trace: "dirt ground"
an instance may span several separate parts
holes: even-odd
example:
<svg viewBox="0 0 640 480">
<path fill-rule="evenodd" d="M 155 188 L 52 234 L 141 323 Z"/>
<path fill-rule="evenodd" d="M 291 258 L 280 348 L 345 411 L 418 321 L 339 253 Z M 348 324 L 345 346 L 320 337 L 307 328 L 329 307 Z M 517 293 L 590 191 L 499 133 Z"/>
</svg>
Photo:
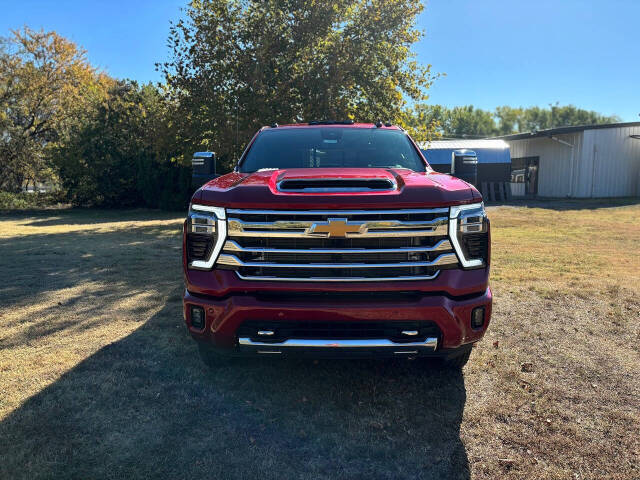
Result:
<svg viewBox="0 0 640 480">
<path fill-rule="evenodd" d="M 494 314 L 487 336 L 477 346 L 463 372 L 455 375 L 415 361 L 244 361 L 210 370 L 203 365 L 181 319 L 180 214 L 145 211 L 62 210 L 0 214 L 0 478 L 87 478 L 390 479 L 521 479 L 640 479 L 640 199 L 615 201 L 557 201 L 489 207 L 493 236 L 492 286 L 494 290 Z"/>
</svg>

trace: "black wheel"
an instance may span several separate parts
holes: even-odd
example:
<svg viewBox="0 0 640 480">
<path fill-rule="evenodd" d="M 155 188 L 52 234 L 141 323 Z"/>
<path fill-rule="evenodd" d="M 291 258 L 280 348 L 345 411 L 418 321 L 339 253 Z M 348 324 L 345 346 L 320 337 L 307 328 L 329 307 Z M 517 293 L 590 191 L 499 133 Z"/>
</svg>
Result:
<svg viewBox="0 0 640 480">
<path fill-rule="evenodd" d="M 462 369 L 467 363 L 470 357 L 472 351 L 471 347 L 462 353 L 453 357 L 446 358 L 442 360 L 442 367 L 450 369 Z"/>
<path fill-rule="evenodd" d="M 215 348 L 208 344 L 203 342 L 198 342 L 198 350 L 202 361 L 210 368 L 214 368 L 231 364 L 234 358 L 230 355 L 226 355 L 218 352 Z"/>
</svg>

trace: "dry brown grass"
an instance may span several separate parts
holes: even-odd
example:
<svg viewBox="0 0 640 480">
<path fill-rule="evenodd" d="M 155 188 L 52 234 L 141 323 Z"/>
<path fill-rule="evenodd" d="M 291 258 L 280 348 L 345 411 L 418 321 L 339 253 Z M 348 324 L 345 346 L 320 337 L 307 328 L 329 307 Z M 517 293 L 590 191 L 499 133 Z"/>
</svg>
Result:
<svg viewBox="0 0 640 480">
<path fill-rule="evenodd" d="M 122 478 L 145 477 L 198 478 L 500 478 L 635 479 L 640 477 L 640 204 L 617 206 L 601 202 L 556 203 L 490 208 L 493 230 L 492 280 L 496 307 L 489 333 L 476 349 L 462 375 L 439 372 L 416 362 L 247 362 L 210 371 L 204 368 L 181 322 L 180 216 L 153 212 L 68 211 L 6 214 L 0 218 L 0 467 L 0 478 Z"/>
</svg>

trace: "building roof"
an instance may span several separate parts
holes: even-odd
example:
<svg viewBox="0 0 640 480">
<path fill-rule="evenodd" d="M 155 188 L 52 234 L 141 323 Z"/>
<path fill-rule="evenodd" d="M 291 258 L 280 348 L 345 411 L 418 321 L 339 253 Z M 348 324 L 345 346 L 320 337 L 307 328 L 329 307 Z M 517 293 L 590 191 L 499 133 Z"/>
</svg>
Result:
<svg viewBox="0 0 640 480">
<path fill-rule="evenodd" d="M 554 135 L 566 134 L 596 129 L 618 128 L 640 126 L 640 122 L 626 122 L 624 123 L 614 123 L 606 124 L 586 125 L 565 127 L 561 127 L 531 132 L 495 137 L 496 139 L 511 140 L 517 140 L 544 137 L 550 137 Z"/>
<path fill-rule="evenodd" d="M 500 139 L 456 139 L 454 140 L 438 140 L 430 142 L 423 142 L 419 143 L 420 149 L 425 150 L 450 149 L 472 149 L 470 150 L 479 149 L 506 149 L 510 147 L 504 140 Z"/>
<path fill-rule="evenodd" d="M 498 139 L 459 139 L 457 140 L 441 140 L 428 143 L 422 143 L 419 145 L 429 163 L 434 165 L 447 164 L 451 165 L 452 155 L 452 151 L 463 150 L 471 150 L 475 152 L 480 164 L 491 163 L 510 163 L 510 156 L 509 145 L 504 140 Z"/>
</svg>

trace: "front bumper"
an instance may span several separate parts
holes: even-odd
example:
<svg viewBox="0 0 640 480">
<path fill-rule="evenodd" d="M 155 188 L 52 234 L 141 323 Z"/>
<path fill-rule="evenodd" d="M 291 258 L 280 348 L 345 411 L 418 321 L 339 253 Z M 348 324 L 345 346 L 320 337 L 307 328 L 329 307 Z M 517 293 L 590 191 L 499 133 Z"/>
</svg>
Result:
<svg viewBox="0 0 640 480">
<path fill-rule="evenodd" d="M 270 353 L 342 356 L 431 355 L 447 355 L 481 339 L 490 322 L 492 298 L 491 289 L 487 288 L 483 293 L 454 297 L 440 293 L 423 293 L 412 299 L 377 298 L 374 291 L 368 299 L 351 299 L 347 296 L 335 299 L 314 297 L 264 297 L 251 292 L 219 298 L 184 291 L 184 318 L 190 333 L 197 340 L 208 343 L 232 354 Z M 288 339 L 282 342 L 264 344 L 238 335 L 238 328 L 246 321 L 258 321 L 273 322 L 370 322 L 374 321 L 399 322 L 429 321 L 437 325 L 440 332 L 438 336 L 411 343 L 397 343 L 382 339 L 371 339 L 371 343 L 350 343 L 344 340 L 322 339 L 315 342 L 305 339 Z M 203 307 L 205 314 L 205 328 L 197 329 L 192 326 L 190 316 L 191 306 Z M 485 307 L 485 321 L 481 328 L 472 328 L 471 323 L 471 312 L 475 307 Z"/>
</svg>

